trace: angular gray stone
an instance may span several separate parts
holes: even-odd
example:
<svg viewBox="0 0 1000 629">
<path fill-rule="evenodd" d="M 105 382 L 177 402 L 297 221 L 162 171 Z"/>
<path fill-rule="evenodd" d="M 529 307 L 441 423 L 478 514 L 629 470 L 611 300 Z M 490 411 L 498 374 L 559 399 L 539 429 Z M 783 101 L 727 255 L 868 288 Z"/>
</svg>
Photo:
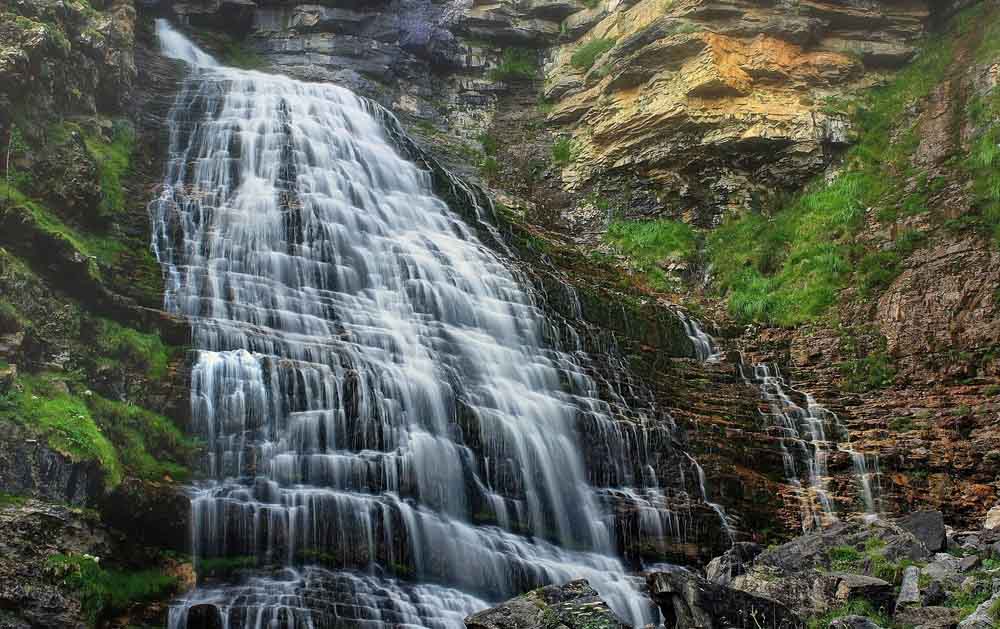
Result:
<svg viewBox="0 0 1000 629">
<path fill-rule="evenodd" d="M 918 539 L 933 553 L 943 551 L 946 547 L 946 531 L 942 512 L 936 511 L 922 511 L 914 513 L 899 521 L 900 527 L 910 532 Z"/>
<path fill-rule="evenodd" d="M 835 594 L 836 599 L 845 602 L 855 599 L 865 599 L 874 605 L 876 609 L 890 610 L 894 602 L 893 585 L 879 578 L 862 575 L 842 573 L 834 574 L 837 579 Z"/>
<path fill-rule="evenodd" d="M 773 629 L 800 629 L 804 624 L 797 614 L 783 604 L 772 599 L 712 583 L 680 567 L 667 571 L 653 573 L 646 577 L 650 595 L 659 607 L 665 619 L 664 626 L 676 629 L 721 629 L 729 627 L 752 627 L 756 625 Z"/>
<path fill-rule="evenodd" d="M 711 560 L 706 567 L 706 577 L 709 581 L 721 585 L 729 585 L 734 577 L 744 574 L 753 561 L 764 549 L 760 545 L 749 542 L 740 542 L 735 544 L 722 555 Z"/>
<path fill-rule="evenodd" d="M 969 571 L 976 567 L 980 564 L 980 558 L 976 555 L 970 555 L 960 559 L 958 567 L 958 571 L 964 573 Z"/>
<path fill-rule="evenodd" d="M 919 606 L 921 599 L 919 588 L 919 583 L 920 569 L 915 566 L 909 566 L 904 571 L 899 595 L 896 600 L 896 609 L 899 610 L 908 607 L 915 606 Z"/>
<path fill-rule="evenodd" d="M 465 621 L 467 629 L 539 629 L 558 626 L 570 629 L 589 629 L 596 626 L 602 629 L 627 629 L 628 625 L 621 622 L 586 580 L 580 579 L 561 586 L 548 586 L 532 591 L 487 610 L 469 616 Z"/>
</svg>

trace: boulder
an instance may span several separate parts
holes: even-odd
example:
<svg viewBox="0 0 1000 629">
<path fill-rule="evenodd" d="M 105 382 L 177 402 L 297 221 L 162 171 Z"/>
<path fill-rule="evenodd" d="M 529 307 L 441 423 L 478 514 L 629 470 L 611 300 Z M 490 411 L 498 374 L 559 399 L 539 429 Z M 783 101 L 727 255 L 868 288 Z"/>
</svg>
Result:
<svg viewBox="0 0 1000 629">
<path fill-rule="evenodd" d="M 729 585 L 734 577 L 747 573 L 747 568 L 760 553 L 764 550 L 762 546 L 749 542 L 740 542 L 735 544 L 722 555 L 711 560 L 706 567 L 705 571 L 707 580 L 720 585 Z"/>
<path fill-rule="evenodd" d="M 558 626 L 570 629 L 624 629 L 629 626 L 619 620 L 587 581 L 582 579 L 559 586 L 548 586 L 532 591 L 487 610 L 482 611 L 468 617 L 465 622 L 468 629 L 529 629 Z"/>
<path fill-rule="evenodd" d="M 879 625 L 867 617 L 853 615 L 847 616 L 833 620 L 829 625 L 829 629 L 882 629 Z"/>
<path fill-rule="evenodd" d="M 836 574 L 837 582 L 835 590 L 835 597 L 838 601 L 845 602 L 852 600 L 862 599 L 870 602 L 878 609 L 891 610 L 894 603 L 893 585 L 879 578 L 855 574 Z"/>
<path fill-rule="evenodd" d="M 721 629 L 725 627 L 746 627 L 761 626 L 771 629 L 797 629 L 803 626 L 802 620 L 790 609 L 778 601 L 710 582 L 682 568 L 652 573 L 647 578 L 650 594 L 662 612 L 665 626 L 677 629 Z"/>
<path fill-rule="evenodd" d="M 993 613 L 996 606 L 1000 605 L 1000 594 L 995 594 L 994 596 L 977 607 L 975 611 L 958 624 L 958 629 L 996 629 L 1000 622 Z"/>
<path fill-rule="evenodd" d="M 914 607 L 898 611 L 893 619 L 896 625 L 917 629 L 953 629 L 959 620 L 962 613 L 958 608 L 931 606 L 929 607 Z"/>
<path fill-rule="evenodd" d="M 921 601 L 919 586 L 920 569 L 915 566 L 909 566 L 904 571 L 899 594 L 896 600 L 896 611 L 909 607 L 919 606 Z"/>
<path fill-rule="evenodd" d="M 1000 529 L 1000 504 L 991 508 L 988 512 L 984 521 L 983 528 L 987 530 L 993 530 Z"/>
<path fill-rule="evenodd" d="M 943 515 L 940 511 L 923 511 L 914 513 L 899 521 L 900 527 L 911 533 L 925 545 L 930 552 L 939 552 L 944 550 L 946 546 L 946 533 Z"/>
<path fill-rule="evenodd" d="M 946 554 L 940 553 L 934 556 L 934 560 L 923 568 L 922 572 L 934 580 L 940 581 L 944 586 L 957 586 L 960 581 L 958 575 L 959 571 L 960 559 Z"/>
<path fill-rule="evenodd" d="M 959 560 L 958 569 L 959 572 L 964 573 L 976 568 L 980 563 L 980 558 L 976 555 L 967 555 L 969 556 L 963 557 Z"/>
</svg>

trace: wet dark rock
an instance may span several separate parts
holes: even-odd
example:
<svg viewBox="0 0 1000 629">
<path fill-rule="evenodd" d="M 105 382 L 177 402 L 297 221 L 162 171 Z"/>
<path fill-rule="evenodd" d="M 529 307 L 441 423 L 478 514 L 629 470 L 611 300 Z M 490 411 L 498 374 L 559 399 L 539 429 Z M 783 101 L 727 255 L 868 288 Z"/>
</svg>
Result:
<svg viewBox="0 0 1000 629">
<path fill-rule="evenodd" d="M 0 492 L 34 497 L 76 505 L 89 505 L 102 490 L 103 474 L 99 466 L 91 462 L 74 462 L 67 457 L 49 448 L 46 443 L 20 426 L 6 422 L 0 422 Z"/>
<path fill-rule="evenodd" d="M 181 552 L 190 552 L 190 501 L 179 485 L 127 479 L 100 500 L 99 507 L 104 522 L 124 534 L 133 543 L 172 549 Z"/>
<path fill-rule="evenodd" d="M 0 579 L 0 610 L 7 610 L 13 617 L 12 621 L 0 616 L 0 626 L 20 627 L 24 626 L 69 629 L 84 629 L 87 625 L 79 599 L 60 582 L 53 580 L 47 572 L 46 559 L 54 554 L 88 554 L 102 558 L 112 551 L 111 537 L 92 517 L 69 507 L 29 500 L 0 506 Z"/>
<path fill-rule="evenodd" d="M 538 629 L 561 626 L 570 629 L 626 629 L 626 625 L 619 620 L 586 580 L 576 580 L 561 586 L 548 586 L 535 590 L 490 609 L 474 614 L 466 619 L 466 626 L 470 629 Z"/>
<path fill-rule="evenodd" d="M 944 602 L 947 598 L 947 592 L 941 582 L 937 580 L 933 580 L 921 593 L 922 602 L 925 607 L 938 605 Z"/>
<path fill-rule="evenodd" d="M 219 610 L 215 605 L 207 604 L 193 606 L 188 612 L 187 629 L 221 629 L 225 626 Z"/>
<path fill-rule="evenodd" d="M 743 627 L 762 626 L 777 629 L 787 629 L 803 627 L 803 621 L 790 609 L 778 601 L 721 585 L 714 584 L 684 569 L 678 568 L 670 571 L 656 572 L 649 575 L 647 581 L 650 594 L 659 607 L 665 619 L 665 626 L 677 629 L 721 629 L 725 627 Z"/>
<path fill-rule="evenodd" d="M 925 545 L 930 552 L 939 552 L 946 549 L 946 534 L 943 514 L 939 511 L 920 511 L 912 514 L 900 520 L 899 525 L 905 530 L 910 532 Z"/>
</svg>

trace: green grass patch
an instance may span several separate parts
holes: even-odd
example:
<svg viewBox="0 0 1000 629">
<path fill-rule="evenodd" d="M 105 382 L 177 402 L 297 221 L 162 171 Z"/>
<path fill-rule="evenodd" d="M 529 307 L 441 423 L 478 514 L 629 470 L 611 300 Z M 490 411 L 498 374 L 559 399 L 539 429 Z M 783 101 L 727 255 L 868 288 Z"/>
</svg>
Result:
<svg viewBox="0 0 1000 629">
<path fill-rule="evenodd" d="M 528 49 L 514 48 L 509 48 L 503 51 L 499 64 L 489 72 L 489 78 L 494 81 L 530 80 L 536 77 L 538 71 L 536 53 Z"/>
<path fill-rule="evenodd" d="M 616 40 L 609 38 L 598 38 L 590 41 L 584 44 L 575 51 L 571 57 L 570 62 L 573 67 L 582 71 L 588 71 L 596 62 L 599 57 L 614 47 Z"/>
<path fill-rule="evenodd" d="M 142 370 L 150 379 L 157 380 L 164 378 L 168 373 L 170 357 L 170 351 L 157 334 L 144 333 L 121 325 L 108 319 L 96 319 L 94 323 L 94 347 L 97 354 L 104 358 L 114 360 Z"/>
<path fill-rule="evenodd" d="M 697 235 L 690 226 L 682 222 L 665 219 L 658 219 L 650 221 L 616 221 L 611 223 L 605 236 L 605 240 L 628 258 L 632 266 L 643 275 L 646 284 L 656 290 L 667 291 L 675 288 L 661 266 L 667 262 L 689 259 L 695 254 L 697 247 Z M 599 200 L 594 203 L 602 210 L 610 207 L 607 203 L 602 207 Z"/>
<path fill-rule="evenodd" d="M 96 626 L 103 615 L 126 611 L 133 603 L 165 598 L 176 590 L 177 579 L 155 570 L 132 572 L 105 569 L 100 566 L 98 559 L 87 555 L 60 555 L 50 556 L 46 561 L 46 568 L 52 577 L 75 591 L 80 599 L 83 610 L 92 626 Z"/>
<path fill-rule="evenodd" d="M 927 96 L 943 79 L 953 56 L 954 42 L 971 28 L 969 20 L 959 20 L 949 33 L 929 39 L 913 63 L 898 73 L 887 86 L 872 90 L 848 106 L 860 139 L 847 153 L 842 171 L 831 181 L 818 180 L 770 215 L 753 213 L 731 219 L 709 236 L 708 251 L 720 290 L 727 294 L 729 310 L 737 319 L 791 326 L 818 319 L 837 301 L 840 291 L 852 282 L 858 282 L 863 291 L 874 292 L 894 278 L 901 260 L 919 243 L 919 239 L 908 235 L 888 252 L 873 254 L 860 262 L 857 274 L 854 270 L 858 249 L 852 245 L 864 221 L 865 208 L 874 207 L 879 215 L 895 216 L 894 212 L 917 213 L 926 207 L 926 197 L 900 194 L 907 181 L 918 176 L 910 161 L 918 142 L 913 116 L 905 115 L 911 105 Z"/>
<path fill-rule="evenodd" d="M 18 376 L 18 385 L 0 396 L 0 419 L 19 424 L 45 438 L 49 446 L 75 461 L 97 461 L 105 472 L 105 484 L 109 487 L 115 487 L 122 480 L 122 467 L 114 446 L 102 432 L 94 420 L 85 401 L 67 391 L 64 383 L 54 376 L 47 374 Z"/>
<path fill-rule="evenodd" d="M 257 559 L 252 556 L 231 556 L 227 557 L 212 557 L 197 560 L 195 564 L 196 573 L 199 579 L 208 577 L 221 578 L 229 577 L 236 572 L 253 568 L 257 566 Z"/>
<path fill-rule="evenodd" d="M 972 140 L 969 153 L 961 164 L 973 183 L 973 197 L 979 213 L 980 230 L 989 235 L 1000 245 L 1000 90 L 994 87 L 987 96 L 975 99 L 969 105 L 970 116 L 976 132 Z"/>
<path fill-rule="evenodd" d="M 0 492 L 0 508 L 4 508 L 14 506 L 20 506 L 27 502 L 28 498 L 8 493 Z"/>
<path fill-rule="evenodd" d="M 891 626 L 890 620 L 884 610 L 878 609 L 869 601 L 862 599 L 852 599 L 842 606 L 823 615 L 809 619 L 806 624 L 807 629 L 827 629 L 832 621 L 843 617 L 855 615 L 867 617 L 879 626 L 886 627 Z"/>
<path fill-rule="evenodd" d="M 199 450 L 199 442 L 188 437 L 171 421 L 165 417 L 137 406 L 106 399 L 96 395 L 86 397 L 87 405 L 96 424 L 116 447 L 121 464 L 130 474 L 146 480 L 161 480 L 166 477 L 186 482 L 192 476 L 189 468 L 183 463 L 192 459 Z"/>
</svg>

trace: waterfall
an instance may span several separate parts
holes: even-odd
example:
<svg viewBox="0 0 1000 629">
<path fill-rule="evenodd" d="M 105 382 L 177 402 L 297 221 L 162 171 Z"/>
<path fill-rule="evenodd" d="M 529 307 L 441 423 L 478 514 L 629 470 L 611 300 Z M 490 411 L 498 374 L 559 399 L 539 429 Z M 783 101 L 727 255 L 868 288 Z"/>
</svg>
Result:
<svg viewBox="0 0 1000 629">
<path fill-rule="evenodd" d="M 786 480 L 797 489 L 801 504 L 802 527 L 821 526 L 827 521 L 836 519 L 836 512 L 828 490 L 829 473 L 827 463 L 832 446 L 850 455 L 859 490 L 859 495 L 866 514 L 876 516 L 878 511 L 878 491 L 880 474 L 877 456 L 873 456 L 871 465 L 866 455 L 851 448 L 849 432 L 837 415 L 817 403 L 811 394 L 795 391 L 785 381 L 777 367 L 765 364 L 752 365 L 748 374 L 742 361 L 739 368 L 743 380 L 760 390 L 762 398 L 768 403 L 769 411 L 765 414 L 778 434 Z M 696 321 L 681 314 L 687 334 L 695 349 L 696 357 L 703 362 L 717 360 L 719 355 L 714 342 L 700 327 Z M 793 400 L 789 393 L 794 393 L 805 401 L 804 407 Z M 828 430 L 834 433 L 828 437 Z"/>
<path fill-rule="evenodd" d="M 391 626 L 461 627 L 464 616 L 539 585 L 586 577 L 619 615 L 637 625 L 656 621 L 659 612 L 638 592 L 619 557 L 615 504 L 639 509 L 640 535 L 681 534 L 684 518 L 667 507 L 670 491 L 684 496 L 690 462 L 677 455 L 678 477 L 662 487 L 651 462 L 674 448 L 673 426 L 617 417 L 577 356 L 552 346 L 552 325 L 506 263 L 433 193 L 430 174 L 400 156 L 380 122 L 388 113 L 344 88 L 223 66 L 161 20 L 156 26 L 165 54 L 191 66 L 169 116 L 170 152 L 161 194 L 150 205 L 154 226 L 153 247 L 166 275 L 166 308 L 190 318 L 196 358 L 191 377 L 191 421 L 206 443 L 205 480 L 192 488 L 192 543 L 196 566 L 220 557 L 246 560 L 251 575 L 235 583 L 201 586 L 171 607 L 170 628 L 182 629 L 207 610 L 227 629 L 263 627 Z"/>
</svg>

